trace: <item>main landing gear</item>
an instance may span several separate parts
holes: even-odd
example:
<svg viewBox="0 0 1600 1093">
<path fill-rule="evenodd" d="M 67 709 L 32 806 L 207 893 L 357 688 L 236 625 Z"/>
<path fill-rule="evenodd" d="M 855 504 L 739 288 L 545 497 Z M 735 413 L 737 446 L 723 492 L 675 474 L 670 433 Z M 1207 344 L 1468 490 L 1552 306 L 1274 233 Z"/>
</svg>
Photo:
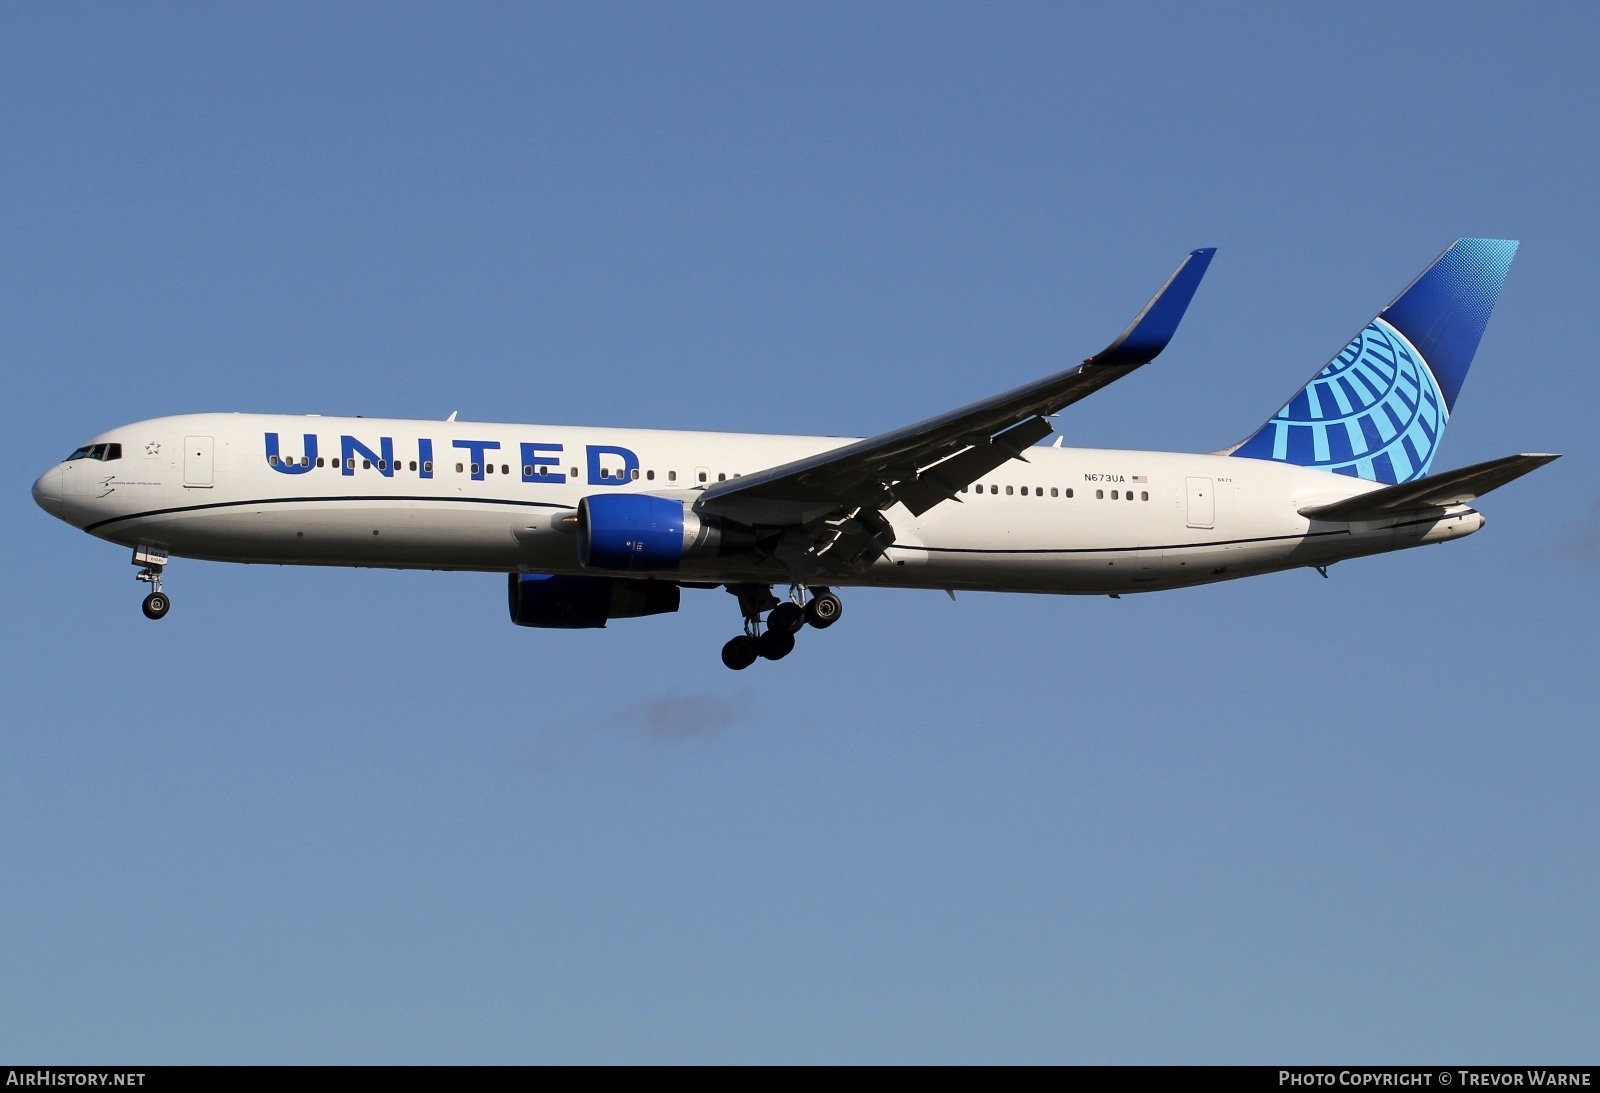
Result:
<svg viewBox="0 0 1600 1093">
<path fill-rule="evenodd" d="M 163 548 L 147 546 L 135 547 L 132 564 L 142 567 L 135 580 L 150 584 L 153 590 L 145 598 L 142 604 L 143 613 L 148 619 L 159 620 L 166 615 L 170 607 L 170 599 L 161 589 L 162 572 L 169 558 L 168 552 Z"/>
<path fill-rule="evenodd" d="M 832 625 L 842 614 L 842 601 L 826 587 L 813 590 L 808 600 L 801 601 L 807 590 L 798 584 L 791 589 L 789 600 L 780 602 L 766 585 L 728 585 L 727 590 L 738 598 L 746 632 L 728 641 L 722 649 L 722 659 L 727 668 L 743 671 L 759 659 L 780 660 L 794 650 L 797 633 L 808 624 L 820 630 Z M 768 615 L 763 629 L 761 618 L 764 611 Z"/>
</svg>

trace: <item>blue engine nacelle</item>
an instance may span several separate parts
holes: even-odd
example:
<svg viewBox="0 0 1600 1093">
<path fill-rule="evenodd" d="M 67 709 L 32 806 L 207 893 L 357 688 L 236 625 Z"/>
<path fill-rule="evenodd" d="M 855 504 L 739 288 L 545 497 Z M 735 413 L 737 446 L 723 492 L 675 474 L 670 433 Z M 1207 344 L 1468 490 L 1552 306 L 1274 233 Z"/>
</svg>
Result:
<svg viewBox="0 0 1600 1093">
<path fill-rule="evenodd" d="M 586 568 L 628 572 L 676 571 L 686 556 L 726 554 L 754 546 L 755 530 L 712 517 L 701 518 L 681 501 L 637 493 L 591 495 L 580 500 L 576 519 L 580 565 Z"/>
<path fill-rule="evenodd" d="M 586 568 L 628 571 L 677 570 L 685 550 L 685 505 L 681 501 L 634 493 L 621 493 L 585 497 L 579 501 L 577 520 L 579 561 Z"/>
<path fill-rule="evenodd" d="M 601 576 L 533 575 L 511 573 L 508 588 L 510 617 L 519 626 L 550 628 L 603 628 L 609 619 L 638 617 L 679 611 L 681 590 L 675 582 L 624 579 Z"/>
</svg>

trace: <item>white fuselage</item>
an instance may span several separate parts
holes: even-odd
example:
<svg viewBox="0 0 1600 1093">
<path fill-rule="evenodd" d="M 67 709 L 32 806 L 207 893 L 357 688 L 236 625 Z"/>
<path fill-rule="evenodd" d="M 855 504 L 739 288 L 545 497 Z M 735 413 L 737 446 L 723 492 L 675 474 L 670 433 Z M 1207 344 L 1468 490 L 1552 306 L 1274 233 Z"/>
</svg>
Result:
<svg viewBox="0 0 1600 1093">
<path fill-rule="evenodd" d="M 110 430 L 94 442 L 120 445 L 120 459 L 72 459 L 47 472 L 33 488 L 42 506 L 69 523 L 120 545 L 163 547 L 176 556 L 235 562 L 583 574 L 568 517 L 584 496 L 621 491 L 649 492 L 694 501 L 702 487 L 842 446 L 845 438 L 277 415 L 207 414 L 154 419 Z M 1104 594 L 1176 587 L 1334 561 L 1468 535 L 1483 525 L 1481 514 L 1462 504 L 1436 516 L 1357 523 L 1312 521 L 1297 511 L 1376 489 L 1375 483 L 1258 459 L 1179 453 L 1036 447 L 918 518 L 897 506 L 884 512 L 896 532 L 893 547 L 859 573 L 827 582 L 949 589 Z M 789 583 L 777 561 L 689 557 L 667 576 L 687 581 Z"/>
</svg>

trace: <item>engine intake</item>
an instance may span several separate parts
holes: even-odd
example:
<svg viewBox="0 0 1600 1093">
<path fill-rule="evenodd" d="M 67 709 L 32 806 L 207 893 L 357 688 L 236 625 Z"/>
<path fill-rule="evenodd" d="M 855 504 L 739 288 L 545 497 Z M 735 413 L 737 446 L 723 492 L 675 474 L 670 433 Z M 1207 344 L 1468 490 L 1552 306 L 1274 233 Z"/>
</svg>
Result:
<svg viewBox="0 0 1600 1093">
<path fill-rule="evenodd" d="M 510 618 L 518 626 L 571 629 L 604 627 L 609 619 L 638 617 L 679 611 L 681 590 L 675 582 L 616 578 L 603 576 L 533 575 L 511 573 L 507 576 Z"/>
</svg>

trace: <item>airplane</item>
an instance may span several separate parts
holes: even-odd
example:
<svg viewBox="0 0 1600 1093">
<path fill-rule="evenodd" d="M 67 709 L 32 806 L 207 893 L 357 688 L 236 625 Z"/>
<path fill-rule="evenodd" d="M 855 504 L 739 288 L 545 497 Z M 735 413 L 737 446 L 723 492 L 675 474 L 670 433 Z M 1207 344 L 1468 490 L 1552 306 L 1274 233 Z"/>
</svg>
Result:
<svg viewBox="0 0 1600 1093">
<path fill-rule="evenodd" d="M 789 655 L 802 628 L 826 629 L 842 617 L 837 587 L 876 586 L 960 591 L 1120 595 L 1198 585 L 1307 566 L 1322 573 L 1341 560 L 1462 538 L 1485 524 L 1470 502 L 1558 457 L 1528 452 L 1431 475 L 1431 464 L 1517 247 L 1514 241 L 1462 238 L 1451 245 L 1261 427 L 1241 442 L 1210 454 L 1043 447 L 1057 413 L 1151 361 L 1169 344 L 1215 252 L 1193 250 L 1115 341 L 1074 367 L 953 411 L 865 439 L 484 423 L 221 413 L 164 417 L 123 426 L 96 436 L 34 482 L 33 497 L 47 512 L 97 537 L 132 548 L 146 617 L 162 619 L 171 607 L 161 579 L 172 557 L 247 563 L 504 572 L 511 619 L 518 626 L 573 629 L 679 610 L 681 590 L 724 588 L 735 596 L 745 625 L 721 650 L 731 670 Z"/>
</svg>

